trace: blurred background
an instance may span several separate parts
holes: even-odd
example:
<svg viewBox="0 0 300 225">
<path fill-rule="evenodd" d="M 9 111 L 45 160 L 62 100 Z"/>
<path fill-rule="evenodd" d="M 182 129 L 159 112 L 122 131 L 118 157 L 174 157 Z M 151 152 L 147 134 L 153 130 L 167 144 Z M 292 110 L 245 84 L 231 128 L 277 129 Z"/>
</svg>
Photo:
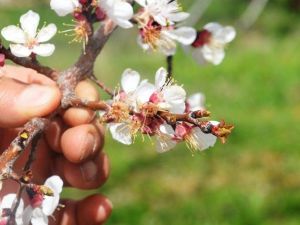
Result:
<svg viewBox="0 0 300 225">
<path fill-rule="evenodd" d="M 219 143 L 213 148 L 193 156 L 184 144 L 170 152 L 165 154 L 157 154 L 153 143 L 147 140 L 143 143 L 139 138 L 133 146 L 127 147 L 112 141 L 108 132 L 105 149 L 111 159 L 111 177 L 101 190 L 85 191 L 70 189 L 64 190 L 64 196 L 77 199 L 92 193 L 100 192 L 108 196 L 114 204 L 114 211 L 107 224 L 120 225 L 200 225 L 261 225 L 296 225 L 300 224 L 300 103 L 300 0 L 254 0 L 205 0 L 199 1 L 181 0 L 184 10 L 192 10 L 202 14 L 202 18 L 193 18 L 197 23 L 196 27 L 200 28 L 208 22 L 214 21 L 237 27 L 237 38 L 228 46 L 224 62 L 219 66 L 199 66 L 180 49 L 175 57 L 174 74 L 178 83 L 182 83 L 190 94 L 200 91 L 206 94 L 206 105 L 213 114 L 212 119 L 223 119 L 235 125 L 236 129 L 225 145 Z M 119 29 L 109 41 L 97 62 L 96 75 L 110 87 L 116 86 L 124 69 L 129 67 L 138 71 L 144 76 L 152 80 L 157 69 L 165 64 L 165 59 L 159 54 L 145 54 L 136 44 L 136 30 L 123 30 Z M 0 0 L 0 27 L 11 24 L 17 24 L 20 15 L 31 9 L 40 13 L 42 21 L 55 22 L 61 31 L 67 29 L 62 23 L 71 23 L 71 17 L 59 18 L 50 10 L 49 1 Z M 54 56 L 40 60 L 56 69 L 64 69 L 76 61 L 80 45 L 74 44 L 66 44 L 71 38 L 58 34 L 53 41 L 58 46 Z"/>
</svg>

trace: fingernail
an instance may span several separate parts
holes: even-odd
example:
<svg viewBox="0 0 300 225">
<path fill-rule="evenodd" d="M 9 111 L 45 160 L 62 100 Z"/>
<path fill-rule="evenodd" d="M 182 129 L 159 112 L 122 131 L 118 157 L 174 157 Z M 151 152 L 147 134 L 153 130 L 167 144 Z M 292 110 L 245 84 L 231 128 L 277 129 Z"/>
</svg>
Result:
<svg viewBox="0 0 300 225">
<path fill-rule="evenodd" d="M 104 201 L 99 207 L 97 211 L 96 221 L 99 223 L 104 222 L 108 217 L 111 213 L 111 211 L 113 208 L 113 206 L 110 200 L 109 199 L 105 199 Z"/>
<path fill-rule="evenodd" d="M 85 163 L 80 167 L 82 177 L 88 182 L 94 181 L 96 179 L 98 171 L 98 168 L 95 162 L 91 161 L 89 161 Z"/>
<path fill-rule="evenodd" d="M 85 159 L 90 156 L 93 152 L 95 152 L 97 144 L 96 139 L 94 135 L 90 133 L 89 134 L 88 132 L 84 138 L 84 143 L 83 146 L 82 144 L 83 148 L 82 150 L 81 148 L 82 154 L 80 158 L 80 162 L 81 161 Z"/>
<path fill-rule="evenodd" d="M 52 90 L 54 89 L 49 86 L 45 86 L 34 84 L 33 84 L 26 87 L 17 98 L 16 101 L 16 105 L 20 108 L 22 112 L 24 112 L 35 115 L 34 114 L 39 112 L 40 108 L 48 104 L 49 104 L 54 97 L 55 92 Z"/>
<path fill-rule="evenodd" d="M 105 202 L 109 208 L 113 209 L 113 205 L 111 201 L 107 198 L 106 198 Z"/>
</svg>

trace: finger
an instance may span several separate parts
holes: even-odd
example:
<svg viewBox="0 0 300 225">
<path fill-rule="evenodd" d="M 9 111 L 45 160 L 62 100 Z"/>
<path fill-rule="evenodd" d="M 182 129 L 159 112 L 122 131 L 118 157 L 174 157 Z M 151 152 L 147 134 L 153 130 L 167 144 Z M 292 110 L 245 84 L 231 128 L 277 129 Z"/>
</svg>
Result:
<svg viewBox="0 0 300 225">
<path fill-rule="evenodd" d="M 50 221 L 50 225 L 87 225 L 85 224 L 94 225 L 101 225 L 107 220 L 111 213 L 112 209 L 112 203 L 105 197 L 101 195 L 93 195 L 79 201 L 66 200 L 63 202 L 65 206 L 62 210 L 58 211 L 55 215 L 56 221 Z"/>
<path fill-rule="evenodd" d="M 44 139 L 40 139 L 37 145 L 37 148 L 34 154 L 33 159 L 34 160 L 31 165 L 31 169 L 33 176 L 33 180 L 31 181 L 37 184 L 43 184 L 45 180 L 49 177 L 50 177 L 52 170 L 51 165 L 52 167 L 52 161 L 54 156 L 52 151 L 49 151 L 49 147 L 45 141 Z M 18 174 L 23 174 L 24 172 L 23 170 L 28 160 L 30 151 L 31 149 L 29 148 L 28 147 L 18 159 L 16 163 L 15 162 L 14 171 Z"/>
<path fill-rule="evenodd" d="M 85 124 L 87 125 L 82 125 L 70 128 L 64 132 L 61 138 L 61 145 L 62 151 L 64 155 L 70 162 L 75 163 L 79 163 L 91 157 L 96 154 L 102 148 L 104 141 L 104 136 L 102 132 L 96 125 L 90 124 Z"/>
<path fill-rule="evenodd" d="M 64 208 L 60 210 L 55 212 L 54 217 L 54 218 L 49 220 L 50 223 L 48 224 L 53 225 L 77 225 L 75 216 L 76 212 L 76 202 L 72 200 L 67 200 L 63 201 Z"/>
<path fill-rule="evenodd" d="M 62 153 L 61 143 L 61 139 L 62 135 L 67 128 L 62 119 L 60 118 L 62 117 L 55 117 L 50 123 L 45 134 L 46 139 L 51 149 L 58 153 Z"/>
<path fill-rule="evenodd" d="M 95 116 L 95 112 L 91 110 L 76 108 L 71 108 L 67 110 L 63 113 L 63 115 L 64 121 L 70 126 L 75 126 L 89 123 L 93 120 Z M 96 88 L 87 80 L 79 82 L 75 89 L 75 94 L 80 98 L 83 100 L 95 101 L 99 100 L 99 95 Z"/>
<path fill-rule="evenodd" d="M 85 189 L 90 189 L 99 188 L 106 181 L 109 176 L 109 161 L 107 155 L 102 152 L 97 158 L 85 162 L 80 164 L 75 164 L 68 161 L 61 156 L 56 158 L 53 166 L 53 173 L 59 175 L 64 181 L 65 186 L 71 186 L 76 188 Z"/>
<path fill-rule="evenodd" d="M 18 66 L 6 65 L 1 69 L 0 77 L 2 76 L 9 77 L 15 79 L 24 83 L 30 84 L 32 83 L 46 85 L 55 85 L 55 82 L 49 78 L 44 75 L 38 73 L 34 70 L 27 68 Z"/>
<path fill-rule="evenodd" d="M 111 213 L 112 209 L 112 204 L 106 197 L 99 195 L 93 195 L 84 199 L 77 203 L 76 210 L 76 220 L 78 225 L 86 225 L 88 220 L 90 225 L 100 225 L 104 223 L 107 220 Z"/>
<path fill-rule="evenodd" d="M 52 85 L 51 86 L 35 84 L 26 84 L 16 80 L 10 78 L 4 77 L 0 77 L 0 119 L 0 127 L 15 127 L 20 126 L 30 119 L 34 117 L 42 117 L 50 114 L 53 110 L 57 108 L 60 103 L 60 92 L 58 88 Z"/>
</svg>

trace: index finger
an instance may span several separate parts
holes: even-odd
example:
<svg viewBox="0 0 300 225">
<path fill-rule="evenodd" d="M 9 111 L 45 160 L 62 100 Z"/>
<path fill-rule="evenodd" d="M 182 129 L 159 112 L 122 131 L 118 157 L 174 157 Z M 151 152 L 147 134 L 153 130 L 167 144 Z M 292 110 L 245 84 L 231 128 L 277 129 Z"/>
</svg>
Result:
<svg viewBox="0 0 300 225">
<path fill-rule="evenodd" d="M 24 83 L 31 84 L 53 85 L 57 84 L 56 83 L 45 75 L 39 73 L 32 69 L 19 66 L 5 65 L 0 71 L 0 77 L 4 76 L 7 77 L 12 78 L 16 80 L 20 81 Z"/>
</svg>

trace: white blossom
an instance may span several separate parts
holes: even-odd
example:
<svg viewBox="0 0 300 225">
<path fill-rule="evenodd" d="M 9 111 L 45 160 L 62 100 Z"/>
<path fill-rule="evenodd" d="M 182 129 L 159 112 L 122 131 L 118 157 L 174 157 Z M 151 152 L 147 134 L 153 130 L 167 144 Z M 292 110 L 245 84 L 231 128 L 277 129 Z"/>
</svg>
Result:
<svg viewBox="0 0 300 225">
<path fill-rule="evenodd" d="M 0 202 L 0 224 L 6 224 L 9 218 L 9 215 L 2 215 L 4 214 L 4 210 L 7 209 L 11 210 L 14 205 L 16 202 L 17 198 L 16 194 L 8 194 L 4 196 Z M 22 214 L 23 216 L 24 203 L 22 199 L 20 199 L 19 205 L 15 214 L 15 219 L 16 225 L 23 225 Z"/>
<path fill-rule="evenodd" d="M 142 16 L 147 17 L 151 16 L 156 22 L 163 26 L 172 25 L 176 22 L 179 22 L 185 20 L 189 15 L 188 13 L 184 12 L 182 12 L 181 8 L 178 3 L 177 0 L 172 1 L 168 0 L 135 0 L 138 4 L 142 6 L 143 8 Z"/>
<path fill-rule="evenodd" d="M 173 128 L 169 124 L 163 123 L 165 124 L 161 124 L 159 128 L 159 131 L 156 138 L 156 148 L 157 152 L 162 153 L 166 152 L 172 149 L 176 146 L 177 142 L 175 140 L 175 132 Z"/>
<path fill-rule="evenodd" d="M 21 27 L 13 25 L 8 26 L 3 28 L 1 31 L 2 36 L 8 41 L 13 42 L 10 45 L 11 53 L 18 57 L 27 57 L 34 53 L 41 56 L 50 56 L 54 51 L 56 47 L 52 44 L 43 44 L 50 40 L 55 34 L 57 30 L 55 24 L 50 24 L 43 27 L 37 32 L 38 25 L 40 20 L 40 16 L 36 13 L 30 10 L 25 14 L 20 17 L 20 23 Z"/>
<path fill-rule="evenodd" d="M 53 10 L 60 16 L 66 16 L 68 14 L 73 13 L 76 8 L 80 7 L 79 1 L 77 0 L 51 0 L 50 2 L 50 6 L 52 10 Z"/>
<path fill-rule="evenodd" d="M 44 195 L 44 198 L 41 205 L 33 208 L 31 205 L 27 206 L 24 211 L 23 220 L 25 225 L 30 223 L 31 222 L 32 225 L 47 225 L 48 223 L 48 217 L 52 215 L 57 207 L 59 202 L 61 190 L 62 192 L 63 182 L 60 177 L 55 175 L 56 176 L 52 176 L 45 181 L 44 186 L 48 187 L 49 188 L 53 191 L 53 196 L 48 196 Z"/>
<path fill-rule="evenodd" d="M 203 133 L 199 127 L 194 127 L 189 134 L 185 137 L 187 144 L 189 144 L 191 148 L 202 151 L 214 146 L 216 142 L 217 138 L 217 137 L 212 134 L 207 134 Z"/>
<path fill-rule="evenodd" d="M 137 40 L 139 45 L 146 51 L 158 51 L 162 53 L 167 56 L 173 55 L 176 53 L 177 41 L 183 45 L 189 45 L 193 43 L 196 38 L 196 30 L 191 27 L 182 27 L 178 28 L 168 27 L 161 27 L 157 28 L 156 26 L 149 25 L 143 28 L 142 28 Z"/>
<path fill-rule="evenodd" d="M 186 92 L 182 87 L 171 83 L 173 82 L 167 82 L 167 72 L 164 68 L 160 68 L 156 73 L 155 78 L 155 85 L 146 82 L 139 87 L 136 92 L 138 102 L 143 104 L 147 102 L 151 102 L 157 104 L 160 109 L 166 110 L 170 112 L 179 114 L 185 112 L 185 106 Z"/>
<path fill-rule="evenodd" d="M 205 100 L 205 98 L 204 94 L 200 93 L 196 93 L 192 95 L 187 98 L 187 107 L 189 112 L 191 112 L 199 110 L 204 110 L 205 108 L 204 104 Z"/>
<path fill-rule="evenodd" d="M 104 11 L 110 20 L 111 20 L 116 24 L 125 29 L 133 27 L 132 23 L 129 20 L 132 18 L 133 14 L 133 9 L 131 5 L 127 2 L 123 0 L 103 0 L 99 1 L 99 7 L 104 10 Z"/>
<path fill-rule="evenodd" d="M 196 61 L 201 64 L 205 64 L 207 62 L 217 65 L 221 63 L 225 57 L 225 53 L 224 49 L 226 45 L 234 39 L 236 35 L 236 32 L 234 28 L 230 26 L 223 26 L 217 23 L 210 23 L 204 26 L 204 32 L 202 32 L 206 37 L 201 37 L 201 32 L 198 34 L 200 34 L 194 43 L 194 47 L 190 47 L 193 56 Z M 197 41 L 199 41 L 199 46 L 197 46 Z"/>
</svg>

